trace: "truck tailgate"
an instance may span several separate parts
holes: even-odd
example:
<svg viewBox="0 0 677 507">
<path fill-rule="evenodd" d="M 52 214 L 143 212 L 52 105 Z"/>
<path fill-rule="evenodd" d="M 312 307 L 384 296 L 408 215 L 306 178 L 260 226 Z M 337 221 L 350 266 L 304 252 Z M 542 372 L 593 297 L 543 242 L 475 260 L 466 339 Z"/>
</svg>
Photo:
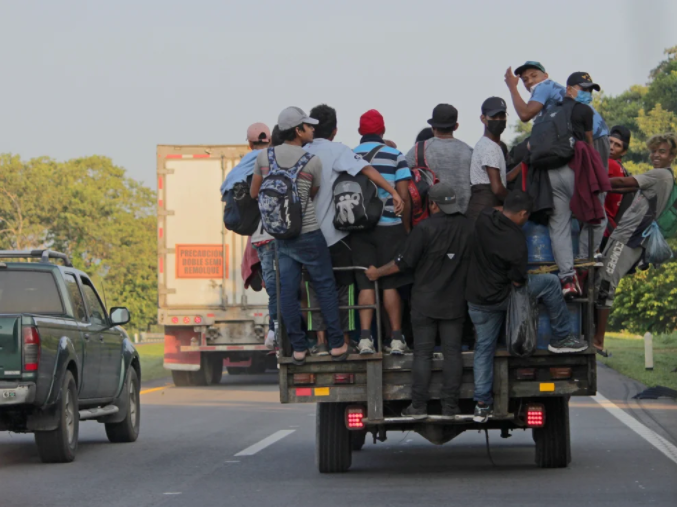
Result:
<svg viewBox="0 0 677 507">
<path fill-rule="evenodd" d="M 11 379 L 20 378 L 22 366 L 21 345 L 21 316 L 17 315 L 0 315 L 0 379 Z"/>
</svg>

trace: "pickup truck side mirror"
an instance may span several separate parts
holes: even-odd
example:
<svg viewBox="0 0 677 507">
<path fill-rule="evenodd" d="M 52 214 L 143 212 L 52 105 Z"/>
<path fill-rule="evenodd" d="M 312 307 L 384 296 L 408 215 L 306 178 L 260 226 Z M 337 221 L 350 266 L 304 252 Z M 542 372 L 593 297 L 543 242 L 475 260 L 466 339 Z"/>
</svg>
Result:
<svg viewBox="0 0 677 507">
<path fill-rule="evenodd" d="M 110 321 L 113 326 L 120 325 L 124 325 L 130 321 L 130 314 L 128 309 L 124 307 L 115 307 L 110 309 Z"/>
</svg>

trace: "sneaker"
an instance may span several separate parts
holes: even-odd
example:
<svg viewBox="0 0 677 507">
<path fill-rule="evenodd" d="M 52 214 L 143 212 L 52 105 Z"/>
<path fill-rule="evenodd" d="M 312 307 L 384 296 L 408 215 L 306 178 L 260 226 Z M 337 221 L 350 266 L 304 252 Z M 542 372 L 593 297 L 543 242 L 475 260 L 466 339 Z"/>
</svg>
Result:
<svg viewBox="0 0 677 507">
<path fill-rule="evenodd" d="M 493 414 L 493 405 L 481 405 L 478 403 L 475 408 L 473 417 L 473 421 L 477 423 L 486 423 L 491 415 Z"/>
<path fill-rule="evenodd" d="M 427 408 L 423 407 L 424 408 L 417 408 L 412 404 L 403 410 L 401 415 L 404 417 L 410 417 L 419 420 L 426 419 L 428 416 L 427 412 Z"/>
<path fill-rule="evenodd" d="M 394 338 L 388 346 L 384 346 L 384 349 L 387 354 L 394 355 L 402 355 L 410 350 L 404 340 L 395 340 Z"/>
<path fill-rule="evenodd" d="M 571 335 L 566 338 L 562 340 L 555 342 L 551 342 L 548 346 L 548 351 L 555 353 L 575 353 L 584 351 L 588 348 L 588 344 L 583 340 L 574 336 L 575 335 Z"/>
<path fill-rule="evenodd" d="M 594 254 L 594 260 L 595 262 L 594 267 L 603 267 L 604 265 L 603 260 L 604 262 L 604 257 L 602 253 L 598 252 Z"/>
<path fill-rule="evenodd" d="M 461 414 L 460 408 L 456 405 L 443 405 L 442 410 L 442 416 L 447 417 L 454 417 Z"/>
<path fill-rule="evenodd" d="M 276 340 L 275 331 L 271 329 L 268 332 L 264 342 L 265 347 L 269 349 L 270 350 L 274 350 L 276 345 Z"/>
<path fill-rule="evenodd" d="M 329 355 L 329 351 L 326 344 L 322 343 L 317 345 L 311 349 L 311 355 L 316 356 L 325 356 Z"/>
<path fill-rule="evenodd" d="M 370 354 L 374 354 L 375 352 L 374 346 L 373 339 L 369 338 L 362 338 L 359 342 L 357 347 L 359 354 L 363 355 Z"/>
<path fill-rule="evenodd" d="M 580 289 L 577 282 L 577 277 L 573 276 L 562 280 L 562 292 L 565 299 L 572 299 L 580 295 Z"/>
</svg>

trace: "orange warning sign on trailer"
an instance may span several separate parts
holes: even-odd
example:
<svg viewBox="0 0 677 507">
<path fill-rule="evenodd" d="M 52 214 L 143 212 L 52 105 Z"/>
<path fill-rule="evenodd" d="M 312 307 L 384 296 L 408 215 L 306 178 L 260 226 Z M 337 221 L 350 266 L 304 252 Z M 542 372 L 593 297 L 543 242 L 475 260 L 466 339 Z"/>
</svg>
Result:
<svg viewBox="0 0 677 507">
<path fill-rule="evenodd" d="M 216 279 L 223 278 L 224 272 L 224 257 L 227 259 L 228 245 L 226 245 L 226 255 L 224 256 L 224 249 L 223 245 L 177 245 L 175 249 L 176 259 L 176 278 L 189 279 Z M 228 267 L 226 264 L 225 268 L 227 277 Z"/>
</svg>

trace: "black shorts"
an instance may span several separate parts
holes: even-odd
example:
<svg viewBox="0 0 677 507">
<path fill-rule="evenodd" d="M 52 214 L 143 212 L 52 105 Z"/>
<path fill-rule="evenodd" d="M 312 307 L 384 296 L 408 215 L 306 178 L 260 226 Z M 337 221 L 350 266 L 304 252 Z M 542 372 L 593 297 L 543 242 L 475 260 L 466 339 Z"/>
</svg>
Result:
<svg viewBox="0 0 677 507">
<path fill-rule="evenodd" d="M 406 232 L 403 224 L 388 226 L 377 226 L 369 231 L 351 233 L 351 244 L 353 252 L 353 261 L 355 266 L 361 266 L 367 268 L 372 265 L 376 267 L 380 267 L 395 259 L 403 242 L 406 238 Z M 379 289 L 395 289 L 413 283 L 413 277 L 411 273 L 399 273 L 379 279 Z M 373 289 L 374 285 L 362 271 L 357 271 L 355 276 L 359 290 Z"/>
</svg>

